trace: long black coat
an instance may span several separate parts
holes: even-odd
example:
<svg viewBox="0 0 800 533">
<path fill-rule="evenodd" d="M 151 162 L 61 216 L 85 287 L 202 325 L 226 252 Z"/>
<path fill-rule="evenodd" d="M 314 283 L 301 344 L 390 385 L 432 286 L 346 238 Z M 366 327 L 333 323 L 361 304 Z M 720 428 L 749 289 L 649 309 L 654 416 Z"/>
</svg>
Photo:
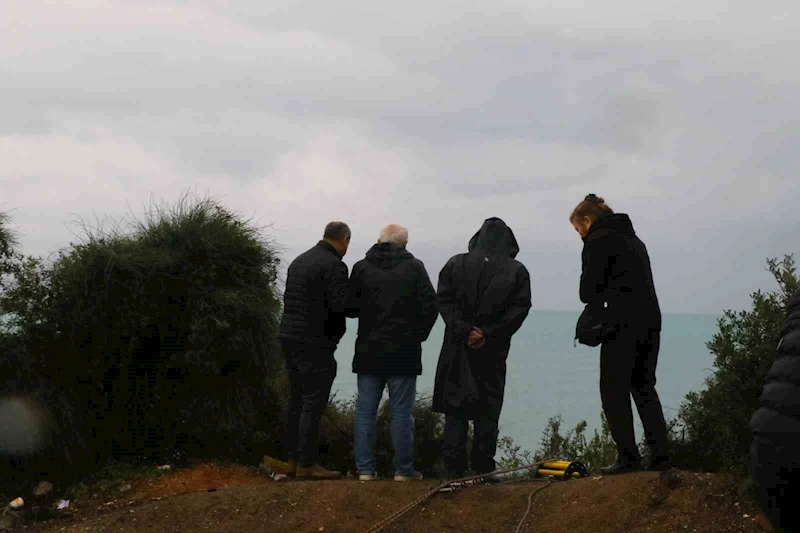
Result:
<svg viewBox="0 0 800 533">
<path fill-rule="evenodd" d="M 584 240 L 579 296 L 582 302 L 589 305 L 591 309 L 603 308 L 603 303 L 608 304 L 602 319 L 611 330 L 627 327 L 661 330 L 662 318 L 654 284 L 649 256 L 646 246 L 636 234 L 629 216 L 625 214 L 613 214 L 599 219 L 593 223 Z"/>
<path fill-rule="evenodd" d="M 346 317 L 345 312 L 348 293 L 348 270 L 335 248 L 325 241 L 320 241 L 317 245 L 297 257 L 288 268 L 284 299 L 284 308 L 278 338 L 308 343 L 316 347 L 328 349 L 335 349 L 346 330 Z"/>
<path fill-rule="evenodd" d="M 404 248 L 387 243 L 373 245 L 364 258 L 353 266 L 350 279 L 348 309 L 348 316 L 359 318 L 358 333 L 352 367 L 354 373 L 387 377 L 418 375 L 422 374 L 421 343 L 427 339 L 438 315 L 435 291 L 423 263 Z"/>
<path fill-rule="evenodd" d="M 767 375 L 767 381 L 760 398 L 761 406 L 752 417 L 750 423 L 751 430 L 758 434 L 789 434 L 800 435 L 800 294 L 789 300 L 787 317 L 782 328 L 775 361 Z"/>
<path fill-rule="evenodd" d="M 472 416 L 479 416 L 491 411 L 498 413 L 502 405 L 505 382 L 506 365 L 511 339 L 527 318 L 531 305 L 530 277 L 525 267 L 515 259 L 519 249 L 512 230 L 499 218 L 489 218 L 470 241 L 467 253 L 453 256 L 440 272 L 438 287 L 439 310 L 446 324 L 446 330 L 437 368 L 434 388 L 433 409 L 438 412 Z M 487 341 L 477 350 L 468 347 L 468 334 L 472 327 L 480 327 Z"/>
</svg>

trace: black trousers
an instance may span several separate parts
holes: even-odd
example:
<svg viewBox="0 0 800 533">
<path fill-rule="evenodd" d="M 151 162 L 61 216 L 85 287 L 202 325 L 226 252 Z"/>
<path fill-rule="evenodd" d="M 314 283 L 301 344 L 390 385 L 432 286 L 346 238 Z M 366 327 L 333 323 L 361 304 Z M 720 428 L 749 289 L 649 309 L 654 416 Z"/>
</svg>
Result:
<svg viewBox="0 0 800 533">
<path fill-rule="evenodd" d="M 796 508 L 800 498 L 800 457 L 797 452 L 800 448 L 800 435 L 782 434 L 760 435 L 756 434 L 753 439 L 751 450 L 751 470 L 759 502 L 763 511 L 777 530 L 788 532 L 800 532 L 800 511 Z"/>
<path fill-rule="evenodd" d="M 318 348 L 305 343 L 281 340 L 289 377 L 290 391 L 290 402 L 286 445 L 288 458 L 297 460 L 299 466 L 308 467 L 318 462 L 319 451 L 318 447 L 320 419 L 327 406 L 332 385 L 337 372 L 337 366 L 333 349 Z"/>
<path fill-rule="evenodd" d="M 499 433 L 499 412 L 472 418 L 474 433 L 471 454 L 471 461 L 472 469 L 481 474 L 492 472 L 496 467 L 494 457 L 496 452 L 497 440 Z M 443 439 L 444 443 L 443 455 L 447 469 L 453 475 L 462 476 L 467 470 L 467 454 L 469 418 L 465 416 L 446 415 Z"/>
<path fill-rule="evenodd" d="M 506 375 L 506 364 L 504 354 L 489 354 L 478 351 L 470 356 L 470 365 L 474 373 L 482 404 L 473 409 L 471 413 L 446 415 L 443 439 L 443 456 L 447 468 L 451 474 L 461 474 L 468 470 L 467 455 L 469 421 L 473 421 L 473 441 L 470 456 L 472 469 L 480 475 L 496 470 L 495 456 L 499 431 L 499 420 L 503 404 Z"/>
<path fill-rule="evenodd" d="M 660 342 L 660 331 L 623 329 L 612 339 L 603 343 L 601 350 L 600 379 L 600 389 L 603 408 L 609 424 L 609 428 L 618 450 L 618 459 L 622 461 L 637 461 L 641 459 L 635 439 L 631 397 L 632 396 L 643 424 L 647 441 L 653 456 L 664 457 L 668 456 L 667 445 L 667 431 L 662 408 L 656 389 L 656 371 Z"/>
</svg>

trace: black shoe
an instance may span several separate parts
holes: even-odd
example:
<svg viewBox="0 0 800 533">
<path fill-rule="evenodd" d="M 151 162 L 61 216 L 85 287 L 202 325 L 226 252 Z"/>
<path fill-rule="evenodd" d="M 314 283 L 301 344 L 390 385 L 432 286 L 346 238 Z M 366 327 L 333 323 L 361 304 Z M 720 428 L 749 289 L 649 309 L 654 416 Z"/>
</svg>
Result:
<svg viewBox="0 0 800 533">
<path fill-rule="evenodd" d="M 643 468 L 640 461 L 629 461 L 621 462 L 619 461 L 612 465 L 601 468 L 601 474 L 606 475 L 612 475 L 628 473 L 639 471 Z"/>
<path fill-rule="evenodd" d="M 491 475 L 489 476 L 483 477 L 481 480 L 482 483 L 491 485 L 495 484 L 499 484 L 503 483 L 503 479 L 500 476 L 496 475 Z"/>
<path fill-rule="evenodd" d="M 655 457 L 648 466 L 648 471 L 666 471 L 672 469 L 672 463 L 670 457 L 666 456 L 659 457 Z"/>
</svg>

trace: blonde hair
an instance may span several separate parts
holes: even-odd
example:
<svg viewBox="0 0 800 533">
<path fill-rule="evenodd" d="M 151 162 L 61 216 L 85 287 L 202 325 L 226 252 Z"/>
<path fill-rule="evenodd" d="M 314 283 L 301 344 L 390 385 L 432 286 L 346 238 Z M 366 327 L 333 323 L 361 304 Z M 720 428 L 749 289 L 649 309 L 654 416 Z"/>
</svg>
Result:
<svg viewBox="0 0 800 533">
<path fill-rule="evenodd" d="M 589 194 L 575 207 L 570 216 L 570 222 L 587 217 L 593 222 L 605 216 L 614 214 L 612 208 L 607 205 L 602 197 L 599 197 L 594 194 Z"/>
</svg>

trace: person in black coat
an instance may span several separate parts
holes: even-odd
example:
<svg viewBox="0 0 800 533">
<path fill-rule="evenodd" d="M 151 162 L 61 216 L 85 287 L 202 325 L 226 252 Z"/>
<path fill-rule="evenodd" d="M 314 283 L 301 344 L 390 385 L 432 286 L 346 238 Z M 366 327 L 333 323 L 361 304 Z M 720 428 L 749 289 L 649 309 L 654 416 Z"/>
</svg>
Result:
<svg viewBox="0 0 800 533">
<path fill-rule="evenodd" d="M 600 318 L 602 325 L 600 372 L 600 387 L 602 403 L 612 436 L 617 446 L 618 454 L 616 463 L 601 470 L 606 474 L 616 474 L 641 469 L 641 459 L 635 439 L 631 401 L 632 395 L 644 427 L 646 438 L 651 451 L 650 470 L 665 470 L 671 466 L 667 448 L 667 430 L 660 401 L 655 388 L 662 319 L 646 246 L 636 234 L 627 214 L 615 214 L 602 198 L 590 193 L 572 212 L 569 220 L 584 241 L 579 295 L 587 313 Z"/>
<path fill-rule="evenodd" d="M 290 385 L 290 403 L 287 440 L 289 463 L 289 477 L 336 478 L 340 473 L 326 470 L 318 464 L 318 440 L 320 419 L 327 405 L 337 368 L 334 352 L 346 329 L 346 308 L 348 293 L 348 268 L 342 260 L 349 245 L 351 234 L 349 227 L 341 222 L 332 222 L 327 225 L 322 239 L 314 247 L 297 257 L 288 268 L 284 298 L 284 308 L 279 331 L 279 337 L 286 361 Z"/>
<path fill-rule="evenodd" d="M 367 253 L 365 258 L 354 265 L 350 279 L 348 316 L 360 318 L 352 369 L 358 376 L 358 397 L 354 439 L 355 444 L 354 457 L 360 480 L 364 481 L 376 479 L 376 462 L 373 451 L 376 435 L 376 416 L 384 388 L 388 388 L 391 405 L 395 480 L 404 481 L 421 478 L 414 465 L 414 423 L 413 410 L 416 393 L 416 377 L 422 374 L 421 345 L 428 337 L 438 316 L 436 294 L 423 263 L 407 251 L 408 233 L 404 227 L 393 224 L 382 229 L 377 243 Z"/>
<path fill-rule="evenodd" d="M 527 269 L 515 258 L 520 249 L 511 229 L 500 218 L 489 218 L 470 240 L 467 253 L 453 256 L 440 272 L 438 287 L 439 310 L 446 324 L 445 335 L 436 371 L 433 401 L 433 409 L 446 415 L 443 442 L 443 455 L 450 476 L 461 477 L 467 469 L 467 441 L 469 420 L 473 421 L 474 437 L 471 453 L 472 469 L 479 474 L 494 472 L 499 420 L 503 402 L 506 374 L 506 363 L 512 337 L 519 329 L 527 317 L 531 306 L 530 278 Z M 485 481 L 496 482 L 497 478 L 489 477 Z"/>
<path fill-rule="evenodd" d="M 776 352 L 777 357 L 767 376 L 767 381 L 760 398 L 761 407 L 755 412 L 750 421 L 750 427 L 753 433 L 751 460 L 751 472 L 761 507 L 775 528 L 782 531 L 800 531 L 800 514 L 795 506 L 800 500 L 800 293 L 789 299 L 787 317 L 782 328 Z"/>
</svg>

